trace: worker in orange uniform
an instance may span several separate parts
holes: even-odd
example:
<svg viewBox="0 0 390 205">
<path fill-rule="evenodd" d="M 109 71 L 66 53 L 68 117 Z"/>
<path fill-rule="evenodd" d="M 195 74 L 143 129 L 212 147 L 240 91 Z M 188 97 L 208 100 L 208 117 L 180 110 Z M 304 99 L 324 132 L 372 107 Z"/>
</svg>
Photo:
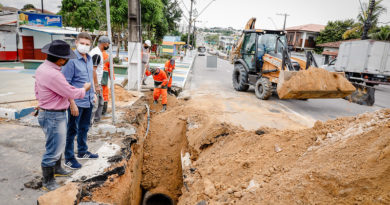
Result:
<svg viewBox="0 0 390 205">
<path fill-rule="evenodd" d="M 168 79 L 169 77 L 168 90 L 168 94 L 173 94 L 172 91 L 171 86 L 172 88 L 172 81 L 173 71 L 175 68 L 175 62 L 174 58 L 172 58 L 165 63 L 164 71 L 166 72 Z"/>
<path fill-rule="evenodd" d="M 102 113 L 103 116 L 107 111 L 108 104 L 109 98 L 109 92 L 108 81 L 110 74 L 110 67 L 109 56 L 106 51 L 104 51 L 102 52 L 103 56 L 103 69 L 102 86 L 102 90 L 104 103 Z M 115 75 L 113 75 L 113 79 L 115 79 Z"/>
<path fill-rule="evenodd" d="M 154 104 L 157 104 L 159 98 L 161 94 L 162 97 L 162 101 L 163 109 L 160 111 L 162 112 L 166 111 L 167 107 L 167 89 L 168 79 L 166 73 L 162 70 L 158 68 L 154 67 L 150 67 L 147 71 L 146 69 L 145 75 L 148 76 L 153 75 L 154 83 L 154 93 L 153 91 Z"/>
</svg>

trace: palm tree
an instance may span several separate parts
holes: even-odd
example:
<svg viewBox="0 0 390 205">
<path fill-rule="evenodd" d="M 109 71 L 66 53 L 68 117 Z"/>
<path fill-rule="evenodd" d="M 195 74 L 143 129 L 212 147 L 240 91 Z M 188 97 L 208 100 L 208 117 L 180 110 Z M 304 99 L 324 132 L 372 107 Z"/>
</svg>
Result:
<svg viewBox="0 0 390 205">
<path fill-rule="evenodd" d="M 357 17 L 358 22 L 351 29 L 346 31 L 343 35 L 343 39 L 351 39 L 356 38 L 362 34 L 364 29 L 364 25 L 368 17 L 369 11 L 369 4 L 365 2 L 361 4 L 361 0 L 359 0 L 361 9 Z M 371 26 L 370 31 L 371 31 L 377 28 L 378 20 L 379 22 L 379 17 L 383 14 L 387 12 L 387 9 L 381 4 L 383 0 L 379 0 L 375 2 L 372 12 L 371 19 L 371 23 L 370 21 Z"/>
<path fill-rule="evenodd" d="M 377 25 L 379 20 L 379 17 L 383 14 L 387 12 L 387 9 L 382 5 L 381 4 L 383 0 L 379 0 L 375 2 L 372 13 L 371 20 L 371 24 L 372 28 L 376 28 Z M 361 3 L 360 0 L 359 1 L 361 5 L 361 11 L 358 15 L 357 18 L 360 23 L 364 24 L 366 21 L 368 17 L 369 9 L 369 4 L 367 3 Z"/>
<path fill-rule="evenodd" d="M 370 35 L 370 39 L 371 38 L 375 40 L 388 41 L 390 41 L 390 26 L 385 26 L 381 27 L 379 31 L 375 33 L 373 33 Z"/>
</svg>

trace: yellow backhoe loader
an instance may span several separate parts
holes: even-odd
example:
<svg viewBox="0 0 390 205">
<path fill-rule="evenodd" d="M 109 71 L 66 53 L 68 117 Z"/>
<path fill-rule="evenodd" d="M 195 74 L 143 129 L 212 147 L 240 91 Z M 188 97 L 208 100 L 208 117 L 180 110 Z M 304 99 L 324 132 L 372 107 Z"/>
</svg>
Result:
<svg viewBox="0 0 390 205">
<path fill-rule="evenodd" d="M 343 98 L 350 95 L 355 91 L 355 87 L 345 78 L 344 73 L 334 73 L 318 67 L 311 52 L 307 52 L 307 61 L 296 58 L 290 56 L 287 45 L 286 32 L 279 30 L 262 30 L 253 28 L 257 19 L 253 18 L 248 21 L 242 35 L 231 55 L 231 61 L 234 65 L 233 78 L 233 86 L 236 91 L 247 91 L 250 85 L 254 86 L 256 95 L 260 99 L 265 100 L 269 98 L 275 90 L 280 99 L 298 99 L 321 98 Z"/>
</svg>

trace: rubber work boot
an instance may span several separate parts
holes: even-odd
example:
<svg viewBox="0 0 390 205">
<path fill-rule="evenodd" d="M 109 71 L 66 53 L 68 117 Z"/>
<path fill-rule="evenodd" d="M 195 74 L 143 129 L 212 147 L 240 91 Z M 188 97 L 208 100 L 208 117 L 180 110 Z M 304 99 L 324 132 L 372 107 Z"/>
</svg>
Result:
<svg viewBox="0 0 390 205">
<path fill-rule="evenodd" d="M 56 163 L 54 168 L 55 172 L 54 170 L 54 176 L 57 177 L 64 177 L 68 176 L 73 172 L 65 170 L 61 165 L 61 159 L 63 157 L 60 157 L 60 158 Z"/>
<path fill-rule="evenodd" d="M 108 103 L 109 102 L 104 102 L 103 108 L 102 111 L 102 115 L 105 115 L 107 111 Z"/>
<path fill-rule="evenodd" d="M 156 100 L 154 100 L 154 104 L 158 104 L 158 101 Z"/>
<path fill-rule="evenodd" d="M 46 190 L 47 191 L 52 191 L 60 187 L 55 180 L 54 175 L 54 167 L 42 167 L 42 172 L 43 176 L 42 183 L 42 189 Z"/>
<path fill-rule="evenodd" d="M 165 112 L 167 109 L 167 105 L 163 105 L 163 107 L 161 111 L 161 112 Z"/>
</svg>

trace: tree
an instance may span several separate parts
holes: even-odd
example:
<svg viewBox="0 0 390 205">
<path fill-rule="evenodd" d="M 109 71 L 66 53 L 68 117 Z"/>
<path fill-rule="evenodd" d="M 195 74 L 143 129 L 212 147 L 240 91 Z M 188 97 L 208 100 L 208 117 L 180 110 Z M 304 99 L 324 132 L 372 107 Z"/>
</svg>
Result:
<svg viewBox="0 0 390 205">
<path fill-rule="evenodd" d="M 101 10 L 102 0 L 63 0 L 59 14 L 63 16 L 63 21 L 65 26 L 69 26 L 77 28 L 81 28 L 82 30 L 86 30 L 93 31 L 100 28 L 100 26 L 104 21 L 105 17 L 105 13 Z"/>
<path fill-rule="evenodd" d="M 316 40 L 316 43 L 319 44 L 330 42 L 333 42 L 343 40 L 343 35 L 346 31 L 351 29 L 354 27 L 355 23 L 353 19 L 349 19 L 345 20 L 329 21 L 327 25 L 324 30 L 322 30 Z"/>
<path fill-rule="evenodd" d="M 327 25 L 324 30 L 322 30 L 316 40 L 316 45 L 320 44 L 330 42 L 340 41 L 343 40 L 343 34 L 352 29 L 356 24 L 353 19 L 346 19 L 348 20 L 344 20 L 330 21 L 327 24 Z M 317 53 L 321 53 L 323 50 L 323 48 L 317 48 L 315 50 Z"/>
<path fill-rule="evenodd" d="M 176 0 L 172 1 L 173 0 L 141 0 L 141 14 L 143 31 L 144 35 L 143 34 L 144 39 L 148 39 L 152 40 L 152 42 L 156 43 L 160 43 L 165 35 L 169 32 L 173 31 L 177 28 L 177 24 L 181 18 L 182 12 Z"/>
<path fill-rule="evenodd" d="M 357 21 L 358 21 L 352 28 L 346 31 L 343 35 L 343 39 L 352 39 L 361 37 L 363 32 L 364 27 L 364 23 L 365 23 L 368 17 L 369 9 L 369 4 L 365 1 L 361 6 L 361 10 L 359 13 L 357 17 Z M 374 32 L 377 28 L 378 20 L 379 22 L 379 17 L 383 14 L 387 12 L 387 10 L 382 4 L 383 0 L 379 0 L 375 2 L 375 4 L 372 13 L 370 25 L 371 23 L 371 28 L 369 29 L 369 33 L 370 33 Z"/>
<path fill-rule="evenodd" d="M 377 0 L 375 3 L 371 18 L 371 22 L 372 28 L 376 28 L 379 20 L 380 15 L 381 15 L 387 12 L 387 9 L 382 5 L 382 1 L 384 0 Z M 363 25 L 366 20 L 367 20 L 369 8 L 368 3 L 367 4 L 366 2 L 361 5 L 361 10 L 359 13 L 357 18 L 359 22 Z"/>
<path fill-rule="evenodd" d="M 375 40 L 386 41 L 390 41 L 390 26 L 384 26 L 382 27 L 381 27 L 379 31 L 371 34 L 369 37 Z"/>
<path fill-rule="evenodd" d="M 128 0 L 110 0 L 110 7 L 111 21 L 113 38 L 111 39 L 116 39 L 113 37 L 116 37 L 117 49 L 116 55 L 117 59 L 119 57 L 119 53 L 122 41 L 127 39 L 128 34 L 126 27 L 127 29 L 128 14 Z M 103 10 L 105 11 L 105 4 L 104 2 Z"/>
<path fill-rule="evenodd" d="M 164 17 L 165 17 L 168 24 L 168 31 L 171 32 L 177 29 L 178 22 L 180 22 L 182 15 L 182 11 L 177 0 L 171 1 L 173 0 L 162 0 L 162 2 L 164 5 L 164 11 L 163 9 Z"/>
<path fill-rule="evenodd" d="M 209 35 L 205 37 L 205 40 L 208 41 L 209 44 L 211 44 L 215 45 L 219 43 L 219 34 L 215 34 L 213 35 Z"/>
<path fill-rule="evenodd" d="M 188 37 L 188 33 L 184 33 L 186 34 L 182 34 L 181 37 L 181 41 L 186 42 L 187 42 Z M 196 46 L 194 43 L 194 35 L 191 35 L 190 38 L 190 43 L 192 46 L 193 44 L 195 48 Z"/>
<path fill-rule="evenodd" d="M 32 4 L 27 4 L 23 6 L 22 10 L 24 11 L 32 9 L 35 9 L 35 6 Z"/>
</svg>

